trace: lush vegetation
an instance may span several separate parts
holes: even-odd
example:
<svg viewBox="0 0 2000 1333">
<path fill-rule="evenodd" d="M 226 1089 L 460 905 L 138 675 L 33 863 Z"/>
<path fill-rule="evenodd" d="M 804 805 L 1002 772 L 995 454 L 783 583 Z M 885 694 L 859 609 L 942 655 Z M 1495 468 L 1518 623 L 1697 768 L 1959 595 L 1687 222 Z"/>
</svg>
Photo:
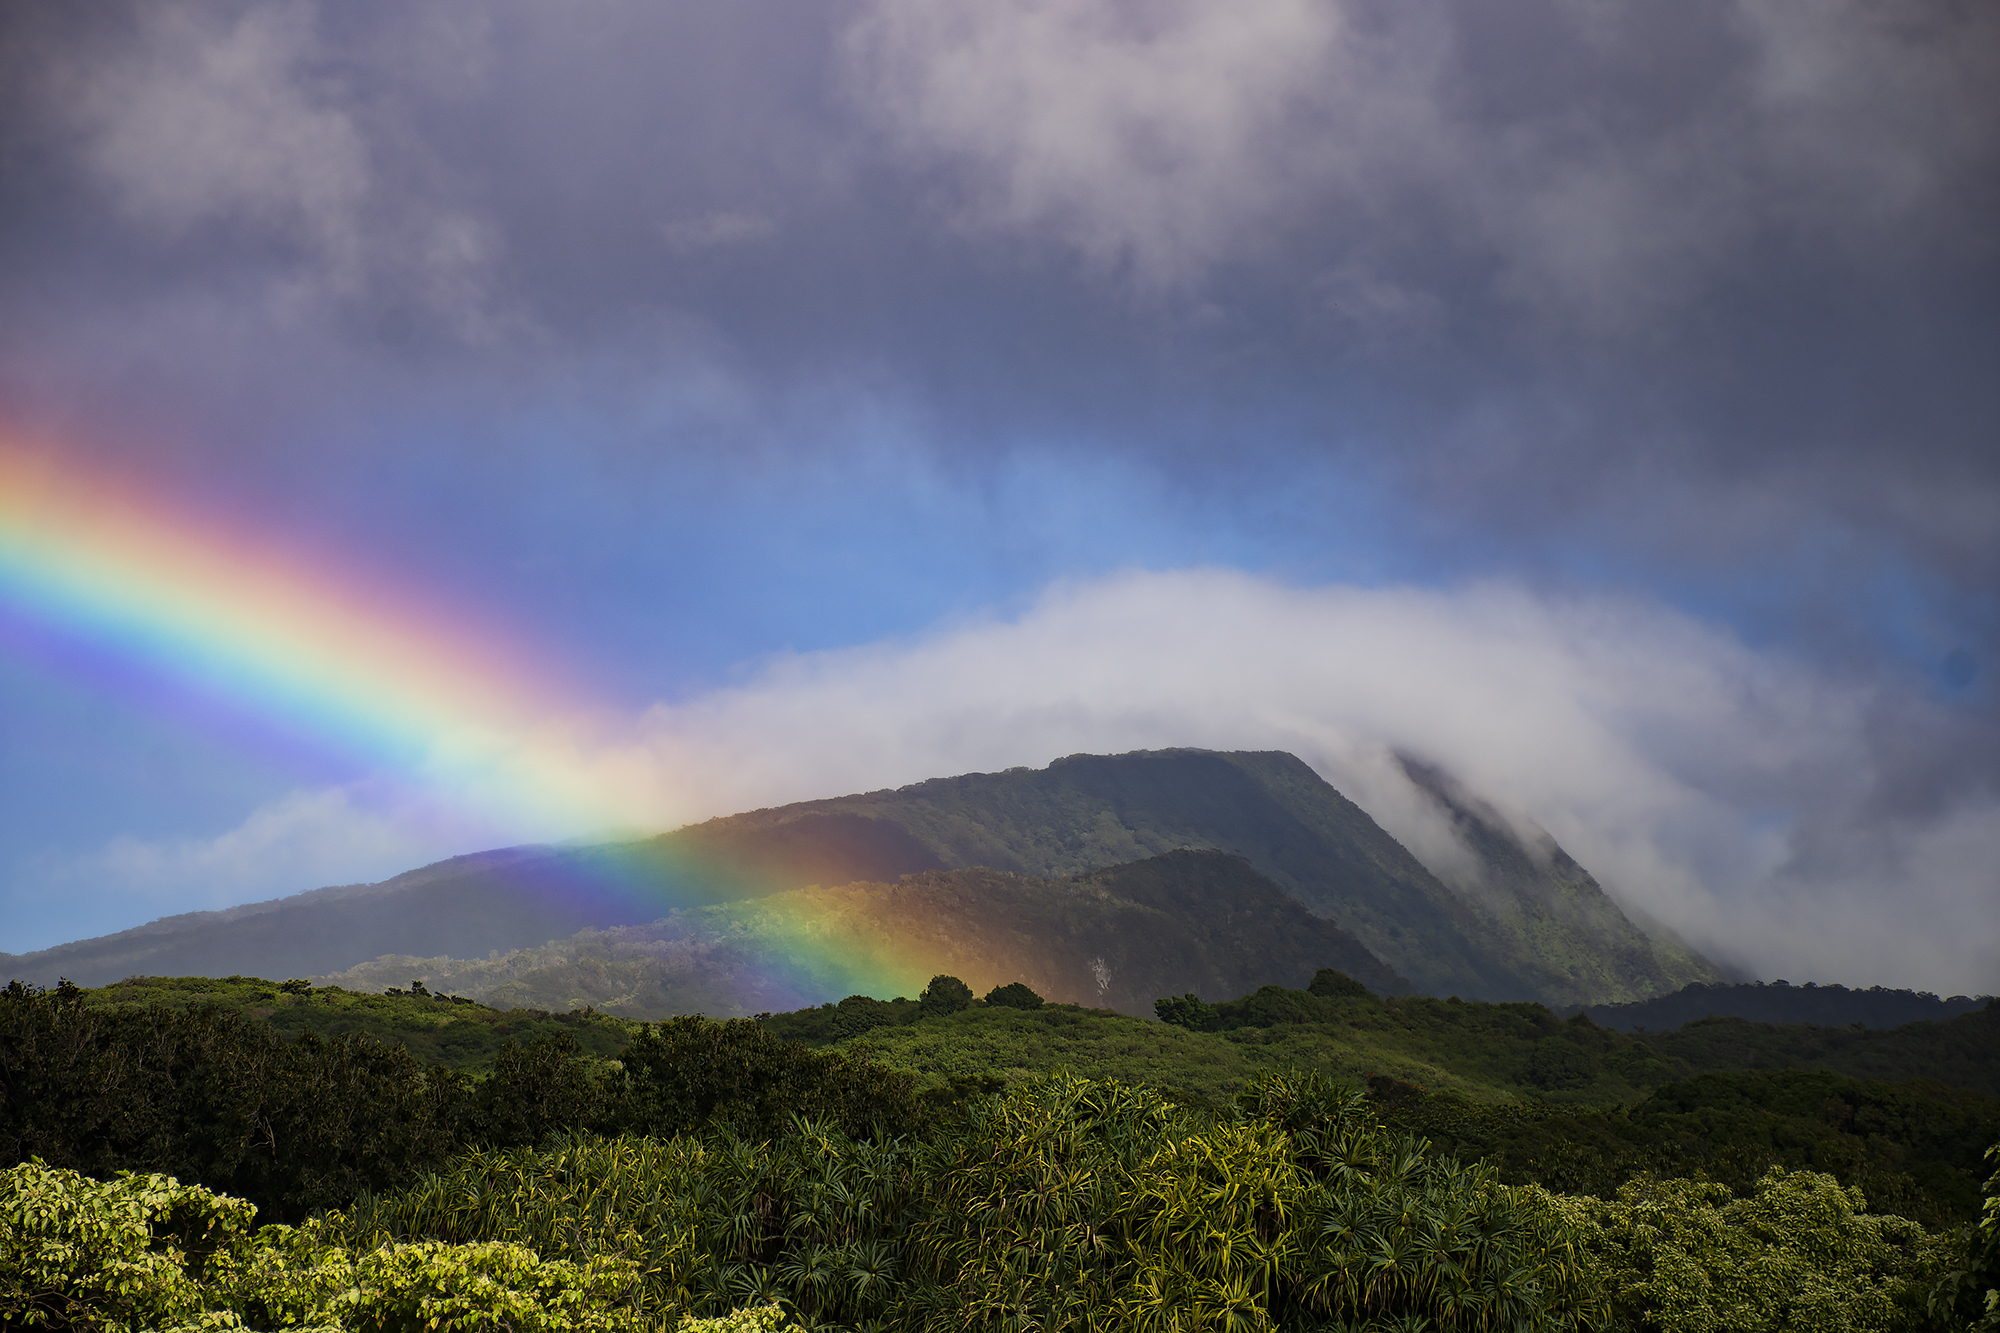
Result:
<svg viewBox="0 0 2000 1333">
<path fill-rule="evenodd" d="M 2000 1138 L 2000 1100 L 1933 1081 L 1878 1082 L 1807 1069 L 1629 1078 L 1635 1060 L 1668 1064 L 1651 1044 L 1532 1006 L 1379 998 L 1330 968 L 1299 992 L 1269 987 L 1229 1003 L 1163 999 L 1168 1024 L 1050 1003 L 1018 982 L 985 993 L 940 975 L 914 999 L 848 1001 L 757 1021 L 552 1024 L 468 1074 L 362 1032 L 289 1036 L 272 1021 L 310 988 L 247 981 L 151 983 L 116 994 L 12 987 L 0 994 L 0 1148 L 16 1166 L 0 1184 L 0 1327 L 669 1328 L 685 1316 L 830 1328 L 1304 1328 L 1961 1329 L 1984 1315 L 2000 1225 L 1987 1146 Z M 383 1016 L 482 1011 L 444 996 L 380 996 Z M 614 1060 L 583 1050 L 577 1031 L 623 1034 Z M 1433 1068 L 1447 1077 L 1421 1086 L 1395 1069 Z"/>
<path fill-rule="evenodd" d="M 1666 1030 L 1709 1017 L 1734 1017 L 1760 1023 L 1844 1027 L 1895 1028 L 1909 1023 L 1943 1020 L 1984 1008 L 1994 997 L 1954 996 L 1942 999 L 1933 993 L 1878 987 L 1858 989 L 1807 982 L 1797 987 L 1782 979 L 1773 983 L 1711 984 L 1696 982 L 1674 992 L 1643 1001 L 1588 1006 L 1586 1010 L 1597 1024 L 1625 1031 Z"/>
<path fill-rule="evenodd" d="M 0 1317 L 8 1325 L 56 1328 L 637 1329 L 759 1306 L 773 1313 L 729 1321 L 733 1329 L 776 1324 L 779 1310 L 803 1327 L 903 1329 L 1658 1329 L 1941 1330 L 1988 1293 L 1974 1290 L 1981 1252 L 1901 1219 L 1866 1214 L 1860 1195 L 1815 1172 L 1768 1173 L 1745 1199 L 1714 1183 L 1638 1179 L 1609 1201 L 1502 1184 L 1490 1166 L 1465 1166 L 1379 1124 L 1367 1099 L 1316 1076 L 1263 1075 L 1224 1115 L 1194 1115 L 1141 1088 L 1064 1076 L 1025 1085 L 923 1135 L 858 1140 L 830 1124 L 795 1120 L 775 1139 L 748 1139 L 721 1125 L 668 1137 L 561 1135 L 533 1148 L 468 1151 L 394 1192 L 366 1195 L 296 1226 L 252 1229 L 253 1207 L 152 1174 L 95 1181 L 32 1161 L 0 1174 Z"/>
<path fill-rule="evenodd" d="M 1709 1179 L 1748 1197 L 1771 1168 L 1815 1170 L 1864 1193 L 1874 1208 L 1937 1227 L 1961 1226 L 1977 1216 L 1982 1150 L 2000 1138 L 2000 1101 L 1931 1082 L 1880 1083 L 1809 1071 L 1762 1071 L 1748 1074 L 1707 1075 L 1662 1086 L 1637 1105 L 1593 1108 L 1532 1103 L 1482 1104 L 1377 1077 L 1369 1089 L 1386 1123 L 1424 1136 L 1461 1159 L 1492 1161 L 1508 1183 L 1536 1182 L 1559 1192 L 1611 1198 L 1630 1181 L 1648 1176 Z"/>
<path fill-rule="evenodd" d="M 495 1009 L 461 997 L 431 992 L 420 979 L 378 994 L 315 986 L 300 978 L 278 983 L 252 977 L 232 976 L 218 979 L 195 977 L 138 977 L 83 992 L 86 1006 L 141 1011 L 156 1005 L 175 1010 L 210 1007 L 239 1014 L 289 1038 L 309 1033 L 324 1039 L 364 1033 L 387 1045 L 404 1048 L 424 1064 L 469 1071 L 490 1067 L 505 1043 L 526 1044 L 560 1035 L 573 1039 L 584 1053 L 601 1057 L 617 1056 L 630 1039 L 632 1023 L 588 1010 L 555 1013 L 529 1008 Z"/>
<path fill-rule="evenodd" d="M 916 1132 L 962 1094 L 952 1089 L 923 1095 L 909 1075 L 841 1051 L 816 1051 L 777 1039 L 748 1020 L 716 1024 L 692 1017 L 639 1028 L 618 1063 L 587 1057 L 567 1033 L 503 1047 L 485 1078 L 420 1063 L 408 1051 L 360 1033 L 325 1039 L 309 1033 L 292 1040 L 241 1014 L 210 1007 L 127 1009 L 92 1007 L 74 986 L 44 993 L 15 983 L 0 993 L 0 1152 L 9 1163 L 37 1159 L 104 1178 L 122 1169 L 171 1175 L 249 1199 L 284 1221 L 410 1180 L 468 1145 L 531 1144 L 554 1130 L 673 1133 L 698 1125 L 724 1124 L 747 1134 L 771 1134 L 797 1112 L 827 1119 L 855 1137 Z"/>
<path fill-rule="evenodd" d="M 1304 991 L 1268 986 L 1238 1000 L 1210 1004 L 1190 995 L 1162 998 L 1156 1006 L 1166 1024 L 1146 1024 L 1108 1011 L 1065 1005 L 1018 1012 L 969 1003 L 946 1014 L 917 1000 L 861 997 L 762 1019 L 777 1035 L 818 1046 L 865 1039 L 880 1059 L 932 1080 L 987 1071 L 1018 1080 L 1063 1066 L 1160 1086 L 1187 1103 L 1223 1105 L 1258 1067 L 1314 1068 L 1356 1081 L 1382 1076 L 1483 1102 L 1599 1106 L 1637 1103 L 1663 1085 L 1707 1073 L 1815 1067 L 1880 1082 L 1924 1079 L 2000 1095 L 2000 1009 L 1983 1009 L 1943 1023 L 1916 1024 L 1891 1032 L 1840 1030 L 1782 1027 L 1718 1020 L 1695 1024 L 1679 1033 L 1630 1035 L 1598 1027 L 1582 1014 L 1563 1020 L 1542 1006 L 1413 997 L 1377 998 L 1339 972 L 1323 968 Z"/>
<path fill-rule="evenodd" d="M 1982 1008 L 1944 1021 L 1911 1023 L 1889 1031 L 1754 1023 L 1738 1018 L 1711 1018 L 1690 1023 L 1670 1033 L 1647 1034 L 1644 1039 L 1675 1067 L 1693 1072 L 1785 1068 L 1823 1069 L 1862 1078 L 1895 1080 L 1924 1077 L 2000 1096 L 2000 1002 Z"/>
</svg>

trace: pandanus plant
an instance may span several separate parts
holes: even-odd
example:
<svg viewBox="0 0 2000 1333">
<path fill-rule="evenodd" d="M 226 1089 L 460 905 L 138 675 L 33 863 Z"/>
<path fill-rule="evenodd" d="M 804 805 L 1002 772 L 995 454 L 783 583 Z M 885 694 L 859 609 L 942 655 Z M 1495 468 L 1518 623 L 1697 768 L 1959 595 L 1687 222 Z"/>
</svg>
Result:
<svg viewBox="0 0 2000 1333">
<path fill-rule="evenodd" d="M 1599 1320 L 1586 1267 L 1562 1217 L 1484 1170 L 1433 1155 L 1423 1141 L 1383 1131 L 1363 1098 L 1316 1075 L 1270 1074 L 1248 1087 L 1229 1116 L 1194 1115 L 1150 1090 L 1060 1074 L 987 1101 L 950 1132 L 926 1142 L 889 1138 L 858 1143 L 830 1124 L 796 1120 L 785 1135 L 753 1143 L 724 1130 L 670 1139 L 568 1137 L 535 1150 L 471 1153 L 396 1196 L 362 1199 L 337 1223 L 351 1243 L 414 1238 L 517 1242 L 549 1258 L 631 1260 L 649 1311 L 709 1314 L 774 1301 L 805 1327 L 930 1330 L 1237 1330 L 1422 1327 L 1437 1333 L 1588 1329 Z"/>
</svg>

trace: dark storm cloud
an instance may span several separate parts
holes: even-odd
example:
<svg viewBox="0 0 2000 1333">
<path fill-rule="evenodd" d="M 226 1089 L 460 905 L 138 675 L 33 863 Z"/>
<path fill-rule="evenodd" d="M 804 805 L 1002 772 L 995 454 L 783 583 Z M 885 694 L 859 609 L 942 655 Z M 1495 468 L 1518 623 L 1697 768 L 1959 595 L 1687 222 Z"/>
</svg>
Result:
<svg viewBox="0 0 2000 1333">
<path fill-rule="evenodd" d="M 1254 427 L 1305 449 L 1349 448 L 1484 523 L 1542 528 L 1645 490 L 1652 547 L 1740 548 L 1820 522 L 1849 524 L 1970 577 L 1991 573 L 1994 280 L 1996 19 L 1988 6 L 1710 3 L 1672 9 L 1548 0 L 1460 9 L 1364 3 L 1121 6 L 1106 3 L 651 6 L 580 1 L 565 5 L 289 5 L 13 6 L 9 42 L 11 340 L 57 360 L 139 360 L 159 327 L 240 331 L 208 367 L 169 357 L 168 373 L 223 380 L 248 356 L 281 382 L 323 371 L 330 341 L 353 366 L 431 358 L 469 374 L 681 375 L 762 398 L 832 382 L 899 398 L 945 440 L 990 446 L 1061 424 L 1192 469 Z M 47 347 L 52 308 L 70 319 L 75 348 Z"/>
</svg>

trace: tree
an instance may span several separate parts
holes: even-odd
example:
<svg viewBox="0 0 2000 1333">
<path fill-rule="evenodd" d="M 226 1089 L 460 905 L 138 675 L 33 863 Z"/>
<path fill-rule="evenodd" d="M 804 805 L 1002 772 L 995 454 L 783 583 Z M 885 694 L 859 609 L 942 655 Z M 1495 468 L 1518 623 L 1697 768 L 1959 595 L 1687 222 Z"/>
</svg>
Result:
<svg viewBox="0 0 2000 1333">
<path fill-rule="evenodd" d="M 921 1016 L 926 1017 L 942 1016 L 959 1012 L 969 1007 L 974 997 L 970 987 L 957 977 L 941 974 L 933 977 L 919 997 Z"/>
<path fill-rule="evenodd" d="M 1179 997 L 1163 997 L 1155 1000 L 1155 1013 L 1163 1022 L 1198 1032 L 1210 1032 L 1220 1029 L 1221 1018 L 1217 1009 L 1191 992 Z"/>
<path fill-rule="evenodd" d="M 1363 983 L 1336 969 L 1328 967 L 1319 969 L 1306 989 L 1310 994 L 1324 998 L 1373 998 L 1373 993 Z"/>
<path fill-rule="evenodd" d="M 1930 1312 L 1954 1330 L 1964 1329 L 1971 1333 L 2000 1333 L 2000 1144 L 1993 1145 L 1984 1156 L 1992 1171 L 1985 1183 L 1981 1221 L 1961 1235 L 1962 1250 L 1956 1263 L 1934 1292 L 1930 1301 Z"/>
<path fill-rule="evenodd" d="M 1028 1010 L 1039 1009 L 1044 1003 L 1043 998 L 1023 983 L 1015 982 L 996 987 L 984 997 L 984 1003 L 990 1006 Z"/>
</svg>

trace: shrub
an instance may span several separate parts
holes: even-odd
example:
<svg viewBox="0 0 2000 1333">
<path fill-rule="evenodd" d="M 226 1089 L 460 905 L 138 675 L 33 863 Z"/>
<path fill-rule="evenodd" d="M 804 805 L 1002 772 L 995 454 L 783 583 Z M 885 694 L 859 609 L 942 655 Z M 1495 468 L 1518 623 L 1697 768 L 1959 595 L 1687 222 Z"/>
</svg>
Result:
<svg viewBox="0 0 2000 1333">
<path fill-rule="evenodd" d="M 567 1330 L 618 1333 L 643 1327 L 635 1303 L 637 1269 L 629 1260 L 606 1256 L 582 1267 L 562 1260 L 544 1260 L 524 1246 L 497 1241 L 450 1245 L 433 1241 L 389 1246 L 363 1253 L 354 1265 L 353 1284 L 327 1302 L 326 1315 L 356 1333 L 480 1333 L 500 1328 L 515 1333 L 563 1333 Z"/>
<path fill-rule="evenodd" d="M 921 1015 L 925 1017 L 943 1016 L 959 1012 L 969 1007 L 973 1000 L 973 994 L 969 986 L 957 977 L 941 974 L 934 977 L 921 993 L 919 998 Z"/>
<path fill-rule="evenodd" d="M 1544 1196 L 1577 1224 L 1602 1273 L 1613 1315 L 1630 1327 L 1662 1330 L 1789 1329 L 1822 1333 L 1852 1333 L 1921 1327 L 1921 1297 L 1940 1269 L 1942 1240 L 1903 1218 L 1865 1215 L 1862 1194 L 1818 1172 L 1772 1170 L 1759 1182 L 1754 1199 L 1734 1199 L 1727 1187 L 1710 1181 L 1640 1177 L 1622 1187 L 1615 1202 L 1569 1196 Z"/>
<path fill-rule="evenodd" d="M 1990 1172 L 1984 1185 L 1982 1212 L 1979 1221 L 1955 1237 L 1961 1253 L 1930 1298 L 1929 1307 L 1933 1316 L 1969 1333 L 2000 1333 L 2000 1144 L 1993 1145 L 1984 1156 Z"/>
<path fill-rule="evenodd" d="M 911 1075 L 872 1062 L 863 1050 L 818 1051 L 773 1036 L 754 1020 L 711 1021 L 699 1016 L 686 1016 L 640 1027 L 623 1058 L 624 1080 L 593 1127 L 667 1135 L 709 1128 L 726 1129 L 749 1140 L 774 1139 L 788 1133 L 797 1117 L 833 1122 L 855 1138 L 915 1133 L 930 1115 Z"/>
<path fill-rule="evenodd" d="M 1334 968 L 1320 968 L 1306 988 L 1310 994 L 1324 998 L 1374 998 L 1373 993 L 1361 982 Z"/>
<path fill-rule="evenodd" d="M 1200 999 L 1196 994 L 1190 992 L 1178 997 L 1163 997 L 1155 1000 L 1155 1012 L 1161 1021 L 1197 1032 L 1212 1032 L 1220 1029 L 1221 1023 L 1220 1015 L 1216 1008 Z"/>
<path fill-rule="evenodd" d="M 991 1006 L 1025 1010 L 1040 1009 L 1044 1003 L 1043 998 L 1023 983 L 1015 982 L 996 987 L 984 997 L 984 1003 Z"/>
<path fill-rule="evenodd" d="M 675 1333 L 803 1333 L 799 1326 L 787 1321 L 781 1309 L 775 1303 L 735 1310 L 728 1315 L 712 1318 L 687 1316 L 676 1326 Z"/>
<path fill-rule="evenodd" d="M 164 1176 L 123 1174 L 105 1183 L 33 1160 L 0 1173 L 0 1327 L 109 1328 L 154 1327 L 191 1321 L 205 1310 L 204 1295 L 196 1279 L 209 1256 L 249 1228 L 256 1209 L 241 1200 L 219 1197 Z"/>
</svg>

